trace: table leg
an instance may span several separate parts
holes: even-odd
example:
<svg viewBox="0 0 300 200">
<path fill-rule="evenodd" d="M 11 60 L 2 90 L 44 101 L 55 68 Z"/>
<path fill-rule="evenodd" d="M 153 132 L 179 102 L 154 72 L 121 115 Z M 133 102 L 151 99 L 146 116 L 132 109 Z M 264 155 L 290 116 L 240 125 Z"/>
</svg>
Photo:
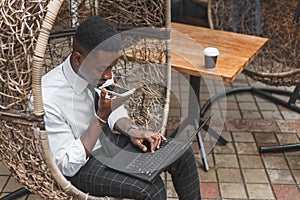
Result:
<svg viewBox="0 0 300 200">
<path fill-rule="evenodd" d="M 200 82 L 201 78 L 197 76 L 194 76 L 190 75 L 190 85 L 191 85 L 189 93 L 190 97 L 189 98 L 189 105 L 193 105 L 194 102 L 192 102 L 193 100 L 193 96 L 195 93 L 199 107 L 200 105 Z M 207 125 L 206 125 L 202 128 L 207 132 L 219 142 L 220 144 L 224 145 L 228 143 L 228 141 L 220 135 Z M 204 115 L 205 114 L 201 115 L 201 113 L 202 109 L 200 107 L 200 116 L 196 109 L 192 106 L 189 106 L 189 117 L 192 122 L 195 118 L 203 117 Z"/>
<path fill-rule="evenodd" d="M 196 130 L 199 126 L 199 115 L 196 109 L 191 105 L 194 105 L 195 102 L 193 102 L 194 98 L 193 97 L 195 93 L 196 97 L 199 106 L 200 100 L 199 101 L 200 87 L 200 78 L 195 76 L 190 76 L 190 86 L 191 86 L 189 90 L 189 107 L 188 114 L 189 122 L 193 122 L 194 121 L 195 128 Z M 201 133 L 201 129 L 197 135 L 197 141 L 199 146 L 200 156 L 201 160 L 202 158 L 203 166 L 204 170 L 207 171 L 209 170 L 209 167 L 203 141 Z"/>
<path fill-rule="evenodd" d="M 199 118 L 199 114 L 197 110 L 192 106 L 190 105 L 194 105 L 195 102 L 192 101 L 194 100 L 193 96 L 196 95 L 198 105 L 200 106 L 200 82 L 201 78 L 199 77 L 190 75 L 190 82 L 189 101 L 188 119 L 189 123 L 194 121 L 195 125 L 195 129 L 197 129 L 198 128 L 200 123 Z M 201 130 L 197 135 L 197 141 L 199 146 L 200 154 L 203 164 L 205 172 L 206 171 L 210 170 L 209 169 L 208 163 L 204 146 L 203 140 L 201 134 Z M 205 131 L 216 139 L 222 144 L 225 144 L 229 142 L 225 140 L 225 139 L 217 133 L 211 128 L 207 125 L 205 125 L 204 128 Z"/>
<path fill-rule="evenodd" d="M 200 82 L 201 78 L 199 77 L 190 75 L 190 79 L 189 96 L 189 102 L 188 115 L 175 130 L 171 133 L 171 137 L 176 137 L 178 133 L 180 133 L 189 125 L 193 125 L 195 126 L 195 130 L 199 127 L 200 123 L 204 123 L 200 120 L 198 109 L 197 109 L 200 104 Z M 202 158 L 203 166 L 204 170 L 208 172 L 209 168 L 206 154 L 203 141 L 201 134 L 201 130 L 197 135 L 197 141 L 199 146 L 200 156 L 201 160 Z M 216 132 L 208 125 L 204 125 L 203 129 L 209 134 L 217 140 L 221 144 L 225 145 L 228 141 Z M 197 106 L 195 108 L 195 99 L 195 95 L 197 103 L 196 101 Z"/>
<path fill-rule="evenodd" d="M 199 149 L 203 165 L 204 170 L 207 171 L 209 170 L 209 167 L 207 159 L 206 152 L 204 146 L 203 140 L 201 134 L 201 129 L 197 135 L 197 140 L 199 147 Z M 199 126 L 199 122 L 196 118 L 195 121 L 195 126 L 197 130 Z"/>
</svg>

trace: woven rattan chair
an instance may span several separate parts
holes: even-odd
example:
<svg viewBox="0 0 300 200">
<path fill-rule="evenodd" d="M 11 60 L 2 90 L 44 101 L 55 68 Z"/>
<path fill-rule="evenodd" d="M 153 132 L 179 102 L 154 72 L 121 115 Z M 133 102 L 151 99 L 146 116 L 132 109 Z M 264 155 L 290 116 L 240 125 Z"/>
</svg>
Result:
<svg viewBox="0 0 300 200">
<path fill-rule="evenodd" d="M 43 75 L 65 59 L 70 52 L 72 37 L 79 23 L 89 16 L 99 15 L 105 18 L 115 25 L 119 30 L 125 32 L 130 29 L 135 28 L 147 27 L 149 32 L 138 29 L 140 34 L 125 34 L 123 57 L 115 69 L 115 76 L 118 83 L 129 84 L 136 80 L 130 75 L 131 79 L 127 79 L 126 73 L 130 73 L 132 69 L 142 64 L 143 68 L 138 70 L 138 81 L 146 80 L 153 84 L 145 84 L 137 90 L 126 105 L 133 120 L 137 124 L 146 128 L 164 133 L 166 129 L 170 95 L 170 75 L 171 69 L 169 56 L 170 4 L 170 0 L 73 0 L 39 0 L 35 1 L 15 0 L 2 0 L 0 4 L 0 22 L 1 28 L 0 41 L 1 45 L 0 54 L 0 92 L 1 96 L 0 105 L 0 155 L 2 161 L 16 179 L 29 191 L 36 194 L 45 199 L 115 199 L 106 197 L 93 197 L 75 188 L 61 173 L 53 161 L 49 147 L 48 140 L 43 118 L 44 112 L 42 100 L 41 79 Z M 34 104 L 32 109 L 30 102 L 32 96 Z M 150 28 L 157 30 L 154 35 Z"/>
<path fill-rule="evenodd" d="M 221 30 L 232 31 L 246 34 L 250 34 L 270 38 L 267 44 L 263 49 L 261 53 L 255 58 L 243 72 L 247 76 L 255 80 L 262 82 L 271 86 L 295 86 L 294 92 L 291 92 L 273 87 L 264 88 L 248 87 L 237 88 L 229 90 L 224 94 L 220 94 L 214 97 L 203 106 L 201 112 L 202 116 L 213 102 L 226 95 L 235 94 L 241 92 L 251 92 L 290 109 L 296 112 L 300 113 L 300 109 L 296 102 L 300 96 L 300 28 L 299 24 L 292 23 L 297 21 L 296 16 L 297 0 L 287 1 L 276 0 L 272 1 L 260 0 L 252 0 L 242 1 L 236 0 L 232 1 L 222 0 L 209 0 L 209 6 L 210 10 L 208 12 L 210 27 Z M 259 152 L 300 150 L 300 145 L 296 144 L 271 147 L 261 147 Z M 271 94 L 289 96 L 288 102 Z"/>
</svg>

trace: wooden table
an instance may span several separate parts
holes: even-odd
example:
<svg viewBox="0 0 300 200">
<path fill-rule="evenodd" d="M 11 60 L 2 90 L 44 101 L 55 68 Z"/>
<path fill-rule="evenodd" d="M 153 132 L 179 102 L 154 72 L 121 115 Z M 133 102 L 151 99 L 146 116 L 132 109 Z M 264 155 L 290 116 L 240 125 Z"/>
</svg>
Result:
<svg viewBox="0 0 300 200">
<path fill-rule="evenodd" d="M 268 40 L 267 38 L 253 36 L 205 28 L 183 24 L 175 23 L 171 23 L 171 63 L 172 67 L 178 71 L 189 75 L 191 88 L 189 92 L 190 96 L 189 105 L 192 105 L 191 99 L 191 95 L 196 94 L 199 102 L 200 86 L 200 77 L 221 80 L 228 83 L 232 82 L 243 70 L 261 50 Z M 217 47 L 220 53 L 218 57 L 215 69 L 211 70 L 204 67 L 204 57 L 202 52 L 205 47 Z M 180 125 L 184 127 L 189 124 L 194 124 L 195 120 L 199 120 L 200 115 L 195 109 L 190 107 L 188 116 Z M 197 139 L 199 146 L 201 158 L 204 166 L 205 172 L 209 170 L 201 134 L 197 134 Z M 226 140 L 213 130 L 207 126 L 203 128 L 223 144 L 227 144 Z"/>
<path fill-rule="evenodd" d="M 172 28 L 171 39 L 172 49 L 171 47 L 172 54 L 171 59 L 172 67 L 179 71 L 190 75 L 197 76 L 213 77 L 221 75 L 223 81 L 228 83 L 233 81 L 250 62 L 261 50 L 268 40 L 267 38 L 259 37 L 216 30 L 183 24 L 175 23 L 171 23 Z M 173 42 L 174 33 L 176 31 L 185 36 L 189 37 L 201 46 L 202 50 L 206 47 L 212 46 L 218 48 L 220 55 L 217 60 L 216 66 L 216 70 L 208 70 L 202 66 L 196 65 L 186 60 L 181 56 L 177 54 L 182 48 L 187 49 L 188 45 L 192 46 L 190 49 L 193 51 L 193 45 L 186 42 L 181 45 L 174 40 Z M 194 56 L 200 63 L 204 63 L 202 52 L 199 52 L 199 57 Z"/>
</svg>

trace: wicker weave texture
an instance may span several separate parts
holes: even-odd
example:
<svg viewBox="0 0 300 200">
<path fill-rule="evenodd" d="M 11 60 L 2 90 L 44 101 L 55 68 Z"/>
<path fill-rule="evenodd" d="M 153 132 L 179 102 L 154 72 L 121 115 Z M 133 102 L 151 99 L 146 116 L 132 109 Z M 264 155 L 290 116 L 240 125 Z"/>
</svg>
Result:
<svg viewBox="0 0 300 200">
<path fill-rule="evenodd" d="M 46 199 L 68 199 L 66 195 L 62 191 L 55 181 L 50 173 L 48 168 L 45 163 L 42 155 L 41 146 L 39 139 L 39 133 L 36 125 L 14 120 L 10 121 L 0 120 L 0 145 L 1 143 L 0 153 L 2 162 L 7 166 L 9 170 L 13 172 L 13 175 L 21 184 L 26 185 L 29 190 L 36 193 L 42 197 Z"/>
<path fill-rule="evenodd" d="M 38 128 L 43 128 L 43 112 L 36 112 L 41 114 L 36 116 L 33 111 L 41 101 L 30 104 L 31 98 L 37 96 L 41 100 L 41 93 L 40 77 L 64 60 L 70 52 L 72 41 L 71 37 L 79 23 L 89 16 L 99 15 L 109 20 L 121 30 L 139 27 L 169 27 L 170 23 L 168 15 L 170 2 L 162 0 L 127 0 L 72 0 L 68 1 L 58 0 L 2 0 L 0 4 L 0 24 L 1 28 L 0 37 L 0 93 L 1 97 L 0 104 L 0 156 L 2 161 L 12 173 L 16 179 L 32 192 L 38 194 L 45 199 L 97 199 L 68 186 L 67 180 L 61 180 L 61 174 L 57 177 L 58 170 L 52 167 L 53 161 L 49 156 L 50 150 L 47 144 L 47 136 L 42 139 Z M 170 67 L 166 59 L 167 55 L 167 43 L 158 39 L 130 38 L 136 40 L 130 44 L 136 44 L 124 50 L 124 57 L 114 70 L 118 81 L 125 86 L 138 79 L 148 83 L 154 83 L 140 88 L 127 105 L 133 120 L 140 125 L 144 125 L 150 130 L 161 130 L 164 125 L 168 107 L 167 70 L 161 66 Z M 139 72 L 144 74 L 142 79 L 138 73 L 129 80 L 124 74 L 129 73 L 134 67 L 151 62 L 147 67 L 142 67 Z M 141 105 L 147 109 L 141 110 Z M 46 42 L 41 45 L 41 41 Z M 141 95 L 145 98 L 140 99 Z"/>
<path fill-rule="evenodd" d="M 31 88 L 31 66 L 32 58 L 36 42 L 42 22 L 45 16 L 47 1 L 28 1 L 22 0 L 18 1 L 12 0 L 2 0 L 0 4 L 0 25 L 1 29 L 0 38 L 0 86 L 0 93 L 1 95 L 0 108 L 5 110 L 13 108 L 19 111 L 17 112 L 28 112 L 28 108 L 27 103 Z"/>
<path fill-rule="evenodd" d="M 32 60 L 33 54 L 41 26 L 47 10 L 48 0 L 29 1 L 23 0 L 2 0 L 0 6 L 1 13 L 0 17 L 1 33 L 0 42 L 1 46 L 0 57 L 0 68 L 1 72 L 0 79 L 0 93 L 2 97 L 0 104 L 0 109 L 8 109 L 13 108 L 21 112 L 29 112 L 28 101 L 31 89 L 31 82 Z M 97 14 L 106 18 L 118 27 L 143 27 L 148 26 L 161 27 L 165 26 L 165 1 L 161 0 L 152 1 L 148 0 L 130 1 L 117 0 L 109 1 L 90 1 L 86 0 L 78 1 L 65 1 L 64 2 L 55 21 L 53 31 L 74 28 L 82 21 L 86 18 Z"/>
<path fill-rule="evenodd" d="M 164 0 L 132 0 L 134 1 L 126 0 L 93 0 L 95 1 L 87 0 L 71 0 L 69 1 L 65 1 L 56 19 L 55 28 L 70 27 L 76 26 L 88 16 L 99 15 L 107 19 L 116 26 L 123 27 L 152 27 L 150 26 L 159 27 L 165 27 L 165 8 L 166 8 Z"/>
<path fill-rule="evenodd" d="M 271 2 L 266 0 L 251 0 L 241 1 L 235 0 L 231 1 L 223 0 L 212 0 L 211 11 L 214 28 L 219 29 L 261 36 L 269 38 L 268 42 L 261 53 L 257 57 L 243 72 L 254 79 L 271 85 L 282 86 L 287 85 L 287 86 L 299 84 L 300 82 L 300 28 L 299 24 L 292 24 L 292 22 L 297 4 L 297 0 L 286 1 L 276 0 Z"/>
</svg>

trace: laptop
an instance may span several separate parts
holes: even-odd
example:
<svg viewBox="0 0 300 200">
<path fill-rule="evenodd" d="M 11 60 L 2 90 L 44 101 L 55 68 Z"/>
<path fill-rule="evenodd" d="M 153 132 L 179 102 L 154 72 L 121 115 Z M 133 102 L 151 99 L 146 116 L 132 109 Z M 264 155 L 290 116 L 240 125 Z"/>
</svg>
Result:
<svg viewBox="0 0 300 200">
<path fill-rule="evenodd" d="M 212 115 L 210 115 L 199 127 L 195 132 L 189 136 L 187 140 L 183 141 L 179 141 L 174 138 L 167 138 L 167 140 L 162 142 L 159 149 L 154 151 L 154 153 L 150 152 L 142 152 L 136 147 L 131 143 L 129 143 L 111 158 L 107 159 L 104 163 L 109 168 L 125 173 L 129 175 L 143 180 L 147 182 L 153 182 L 161 173 L 168 166 L 173 162 L 179 158 L 188 148 L 196 135 L 197 135 L 207 122 L 211 119 Z"/>
</svg>

